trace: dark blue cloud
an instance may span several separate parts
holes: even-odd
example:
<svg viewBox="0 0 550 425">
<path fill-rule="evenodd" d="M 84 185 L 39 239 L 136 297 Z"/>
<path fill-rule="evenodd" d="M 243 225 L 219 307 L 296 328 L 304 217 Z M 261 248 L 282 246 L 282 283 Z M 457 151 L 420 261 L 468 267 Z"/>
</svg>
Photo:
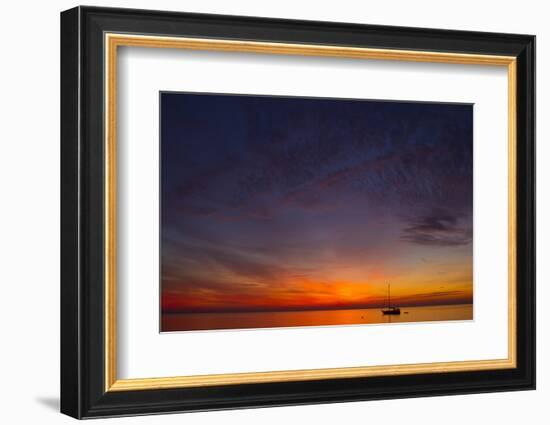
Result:
<svg viewBox="0 0 550 425">
<path fill-rule="evenodd" d="M 405 241 L 422 245 L 445 246 L 451 246 L 466 245 L 472 243 L 472 236 L 471 217 L 467 217 L 467 220 L 462 220 L 463 214 L 443 209 L 431 210 L 427 215 L 413 218 L 408 221 L 408 226 L 403 229 L 401 239 Z"/>
<path fill-rule="evenodd" d="M 270 217 L 272 210 L 284 205 L 301 206 L 305 208 L 329 206 L 334 202 L 359 198 L 387 204 L 444 203 L 459 207 L 470 204 L 472 179 L 471 106 L 409 103 L 268 97 L 208 95 L 164 93 L 162 97 L 162 178 L 165 218 L 169 220 L 172 211 L 179 217 L 183 214 L 202 216 L 232 212 L 232 219 L 252 217 Z"/>
</svg>

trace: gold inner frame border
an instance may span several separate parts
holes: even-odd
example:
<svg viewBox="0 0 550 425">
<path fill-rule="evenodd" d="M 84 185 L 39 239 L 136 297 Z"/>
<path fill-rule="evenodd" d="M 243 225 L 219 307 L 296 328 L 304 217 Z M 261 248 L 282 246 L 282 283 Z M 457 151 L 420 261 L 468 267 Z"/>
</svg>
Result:
<svg viewBox="0 0 550 425">
<path fill-rule="evenodd" d="M 516 254 L 517 250 L 516 215 L 516 145 L 517 141 L 516 116 L 516 57 L 506 56 L 351 47 L 212 39 L 104 33 L 105 109 L 104 115 L 105 179 L 104 193 L 105 207 L 105 264 L 104 283 L 105 297 L 104 312 L 105 364 L 104 375 L 105 391 L 127 391 L 245 384 L 401 375 L 508 369 L 516 367 Z M 116 268 L 116 213 L 117 209 L 116 194 L 117 78 L 117 52 L 119 46 L 181 49 L 270 54 L 316 56 L 399 61 L 504 66 L 508 74 L 508 357 L 504 359 L 351 367 L 204 375 L 117 379 Z"/>
</svg>

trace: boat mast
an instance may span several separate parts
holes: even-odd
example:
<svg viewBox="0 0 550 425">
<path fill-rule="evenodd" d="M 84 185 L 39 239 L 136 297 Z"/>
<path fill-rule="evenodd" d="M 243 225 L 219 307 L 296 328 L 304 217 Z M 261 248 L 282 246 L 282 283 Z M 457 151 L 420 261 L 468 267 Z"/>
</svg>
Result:
<svg viewBox="0 0 550 425">
<path fill-rule="evenodd" d="M 391 308 L 391 300 L 390 287 L 390 283 L 388 283 L 388 308 Z"/>
</svg>

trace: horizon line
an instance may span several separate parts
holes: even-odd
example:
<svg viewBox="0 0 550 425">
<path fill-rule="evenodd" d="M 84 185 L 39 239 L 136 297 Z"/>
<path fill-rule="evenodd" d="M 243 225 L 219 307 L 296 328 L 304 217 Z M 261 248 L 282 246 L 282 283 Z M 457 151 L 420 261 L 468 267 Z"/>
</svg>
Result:
<svg viewBox="0 0 550 425">
<path fill-rule="evenodd" d="M 161 308 L 161 315 L 168 314 L 219 314 L 242 313 L 266 313 L 289 312 L 323 311 L 330 310 L 365 310 L 382 308 L 386 305 L 382 304 L 378 305 L 362 306 L 336 306 L 316 307 L 306 308 L 308 307 L 291 308 L 293 307 L 284 308 L 232 309 L 219 309 L 197 310 L 170 310 L 166 311 Z M 473 305 L 473 299 L 469 302 L 464 302 L 467 300 L 460 300 L 460 302 L 430 303 L 418 304 L 414 303 L 410 304 L 400 304 L 396 306 L 401 308 L 410 307 L 435 307 L 442 306 L 465 305 Z"/>
</svg>

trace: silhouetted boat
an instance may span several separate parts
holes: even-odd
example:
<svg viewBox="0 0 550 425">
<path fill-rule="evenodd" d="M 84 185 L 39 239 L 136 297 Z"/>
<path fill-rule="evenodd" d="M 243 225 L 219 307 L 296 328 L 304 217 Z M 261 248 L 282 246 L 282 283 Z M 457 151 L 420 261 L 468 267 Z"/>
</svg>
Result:
<svg viewBox="0 0 550 425">
<path fill-rule="evenodd" d="M 387 303 L 387 307 L 383 308 L 382 310 L 382 314 L 387 315 L 398 315 L 402 314 L 400 308 L 395 306 L 391 306 L 390 284 L 388 282 L 388 292 Z"/>
</svg>

